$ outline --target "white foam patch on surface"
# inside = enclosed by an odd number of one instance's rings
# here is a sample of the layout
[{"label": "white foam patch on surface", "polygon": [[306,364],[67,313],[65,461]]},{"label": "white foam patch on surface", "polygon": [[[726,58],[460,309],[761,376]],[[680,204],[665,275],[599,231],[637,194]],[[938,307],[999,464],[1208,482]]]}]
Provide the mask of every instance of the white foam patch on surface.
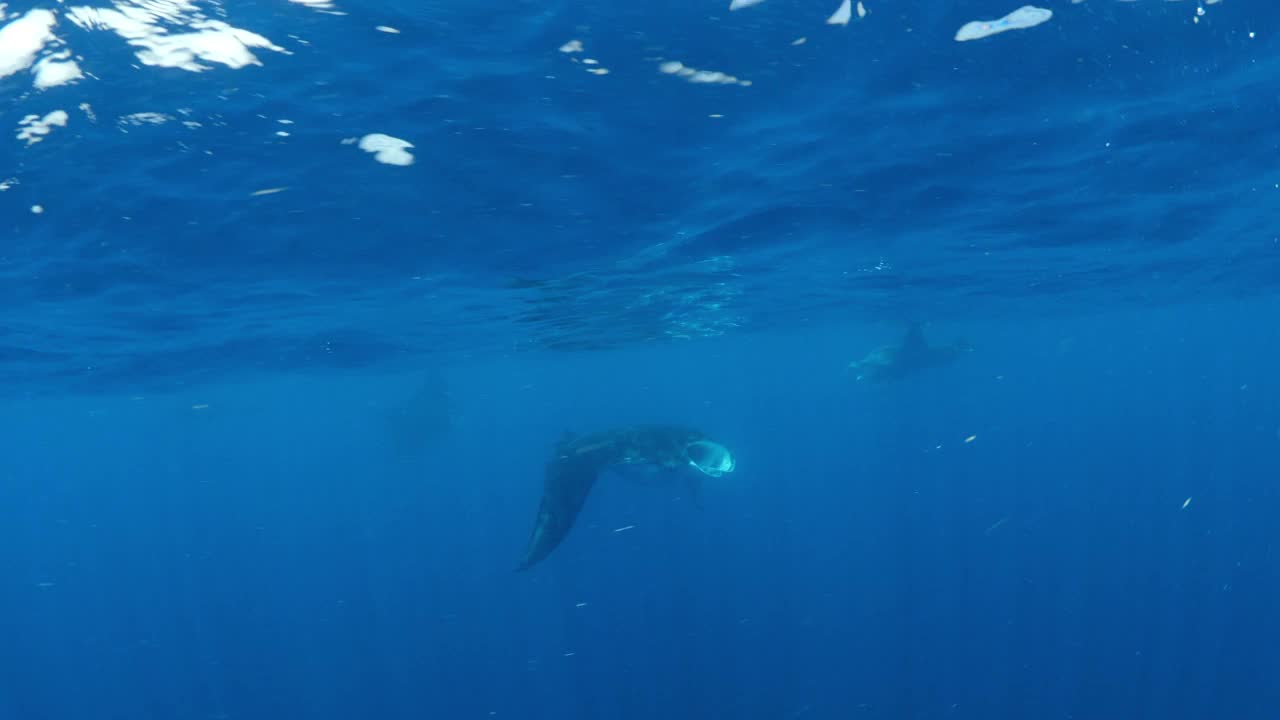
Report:
[{"label": "white foam patch on surface", "polygon": [[330,0],[288,0],[292,3],[305,6],[324,14],[339,16],[344,16],[348,13],[336,9],[336,5]]},{"label": "white foam patch on surface", "polygon": [[357,140],[353,139],[344,140],[343,144],[351,144],[357,142],[360,149],[373,154],[379,163],[401,166],[413,165],[414,157],[407,149],[415,147],[410,143],[404,140],[380,133],[371,133]]},{"label": "white foam patch on surface", "polygon": [[734,11],[763,3],[766,0],[731,0],[729,8],[730,11]]},{"label": "white foam patch on surface", "polygon": [[140,112],[122,116],[117,120],[117,124],[123,126],[131,126],[136,127],[146,125],[160,125],[170,121],[173,117],[166,114],[154,112]]},{"label": "white foam patch on surface", "polygon": [[[844,26],[848,24],[852,16],[853,10],[851,0],[843,0],[841,4],[837,9],[827,20],[827,24]],[[862,4],[859,4],[860,9]]]},{"label": "white foam patch on surface", "polygon": [[[576,64],[585,65],[590,67],[583,68],[589,73],[596,75],[606,75],[610,73],[609,69],[604,67],[600,66],[600,61],[594,58],[584,58],[580,60],[576,57],[570,57],[569,60]],[[574,39],[565,43],[559,47],[559,52],[569,55],[575,55],[585,52],[585,46],[580,40]]]},{"label": "white foam patch on surface", "polygon": [[753,83],[749,80],[744,80],[723,72],[717,71],[702,70],[687,66],[679,61],[666,61],[659,64],[659,71],[664,74],[672,75],[683,78],[689,82],[697,84],[725,84],[749,86]]},{"label": "white foam patch on surface", "polygon": [[84,78],[83,73],[75,60],[71,59],[71,54],[69,50],[63,50],[45,56],[35,64],[34,70],[35,74],[34,87],[42,90],[71,83]]},{"label": "white foam patch on surface", "polygon": [[48,44],[56,40],[52,30],[56,23],[56,16],[50,10],[34,9],[0,28],[0,78],[6,77],[31,67],[40,51]]},{"label": "white foam patch on surface", "polygon": [[974,40],[1013,30],[1030,28],[1045,23],[1053,16],[1051,10],[1027,5],[1020,8],[997,20],[983,21],[971,21],[962,26],[955,35],[955,40],[959,42]]},{"label": "white foam patch on surface", "polygon": [[0,182],[0,192],[6,191],[15,186],[19,184],[18,178],[8,178]]},{"label": "white foam patch on surface", "polygon": [[[289,54],[286,50],[259,34],[232,26],[221,20],[209,19],[184,0],[117,0],[114,8],[72,7],[67,12],[68,19],[84,30],[111,30],[136,49],[135,55],[143,65],[177,68],[193,72],[208,71],[212,67],[206,63],[217,63],[233,69],[262,64],[252,50],[260,49]],[[170,33],[167,24],[182,26],[190,32]]]},{"label": "white foam patch on surface", "polygon": [[25,116],[19,123],[16,139],[26,141],[28,146],[42,141],[55,127],[66,127],[68,120],[68,114],[62,110],[55,110],[42,117],[33,114]]}]

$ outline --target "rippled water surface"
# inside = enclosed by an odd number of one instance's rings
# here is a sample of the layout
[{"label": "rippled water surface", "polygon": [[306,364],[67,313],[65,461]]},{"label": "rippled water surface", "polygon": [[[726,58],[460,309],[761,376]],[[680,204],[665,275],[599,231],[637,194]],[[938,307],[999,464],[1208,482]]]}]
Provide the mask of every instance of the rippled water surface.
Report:
[{"label": "rippled water surface", "polygon": [[316,2],[222,3],[123,0],[95,5],[8,3],[0,52],[1,121],[14,131],[0,153],[0,203],[9,237],[0,253],[4,377],[47,390],[172,385],[198,372],[215,378],[272,368],[377,366],[434,353],[597,349],[833,322],[1044,315],[1270,293],[1280,269],[1273,209],[1276,205],[1276,12],[1253,2],[1058,2],[1046,22],[961,43],[954,38],[963,24],[1012,11],[986,3],[865,3],[846,25],[828,24],[826,7],[778,0],[730,11],[718,3],[509,3],[500,8],[441,2],[383,5]]}]

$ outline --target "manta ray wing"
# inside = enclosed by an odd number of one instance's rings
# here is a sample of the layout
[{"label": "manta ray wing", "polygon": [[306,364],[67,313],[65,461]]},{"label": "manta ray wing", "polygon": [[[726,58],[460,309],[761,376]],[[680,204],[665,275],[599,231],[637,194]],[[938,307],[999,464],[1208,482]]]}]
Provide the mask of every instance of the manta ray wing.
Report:
[{"label": "manta ray wing", "polygon": [[924,337],[920,323],[913,323],[907,331],[903,339],[900,352],[902,356],[911,358],[924,356],[928,353],[929,349]]},{"label": "manta ray wing", "polygon": [[587,456],[568,454],[562,454],[547,464],[544,489],[535,523],[523,560],[516,569],[521,570],[528,569],[547,557],[569,534],[599,474],[600,467]]}]

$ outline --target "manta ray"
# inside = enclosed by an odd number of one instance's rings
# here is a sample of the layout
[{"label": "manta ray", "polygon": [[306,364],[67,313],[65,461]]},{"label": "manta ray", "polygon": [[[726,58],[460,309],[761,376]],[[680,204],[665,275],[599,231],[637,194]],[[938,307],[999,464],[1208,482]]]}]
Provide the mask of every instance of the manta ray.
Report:
[{"label": "manta ray", "polygon": [[623,428],[579,436],[569,434],[560,441],[545,468],[543,493],[533,529],[524,556],[517,569],[525,570],[542,561],[565,540],[599,476],[605,469],[623,466],[646,466],[674,472],[692,472],[695,479],[704,476],[719,477],[734,470],[735,460],[726,447],[709,439],[699,431],[677,426],[647,425]]},{"label": "manta ray", "polygon": [[882,346],[868,353],[862,360],[851,362],[848,367],[858,381],[881,382],[900,379],[927,369],[951,364],[962,355],[972,350],[972,346],[960,339],[949,345],[931,346],[926,342],[920,324],[911,324],[900,344]]}]

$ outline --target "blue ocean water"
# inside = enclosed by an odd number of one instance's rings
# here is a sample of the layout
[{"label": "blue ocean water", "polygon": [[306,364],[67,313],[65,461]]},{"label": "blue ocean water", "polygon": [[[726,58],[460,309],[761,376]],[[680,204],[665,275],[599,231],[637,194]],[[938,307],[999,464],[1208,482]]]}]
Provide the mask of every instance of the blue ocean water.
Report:
[{"label": "blue ocean water", "polygon": [[[0,720],[342,718],[940,718],[1273,718],[1280,712],[1277,532],[1280,497],[1280,231],[1278,9],[1262,2],[1049,1],[1047,22],[962,42],[954,37],[969,20],[997,21],[1018,3],[862,1],[846,26],[826,22],[839,3],[772,0],[730,12],[727,1],[646,3],[87,0],[85,5],[11,0],[0,12],[0,328]],[[516,573],[560,437],[644,423],[693,426],[733,449],[736,470],[692,489],[602,476],[566,541],[538,566]],[[937,345],[964,338],[972,350],[949,362],[878,382],[850,366],[916,324]]]}]

